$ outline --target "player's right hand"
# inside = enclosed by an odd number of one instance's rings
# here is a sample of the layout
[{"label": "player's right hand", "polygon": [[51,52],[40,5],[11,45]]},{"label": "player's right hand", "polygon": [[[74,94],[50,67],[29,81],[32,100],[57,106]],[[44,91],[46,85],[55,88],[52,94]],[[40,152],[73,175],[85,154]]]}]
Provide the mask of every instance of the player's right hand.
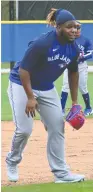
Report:
[{"label": "player's right hand", "polygon": [[35,109],[36,109],[38,104],[35,98],[30,98],[32,99],[28,99],[26,106],[26,107],[25,111],[28,117],[30,116],[30,113],[33,118],[35,115]]}]

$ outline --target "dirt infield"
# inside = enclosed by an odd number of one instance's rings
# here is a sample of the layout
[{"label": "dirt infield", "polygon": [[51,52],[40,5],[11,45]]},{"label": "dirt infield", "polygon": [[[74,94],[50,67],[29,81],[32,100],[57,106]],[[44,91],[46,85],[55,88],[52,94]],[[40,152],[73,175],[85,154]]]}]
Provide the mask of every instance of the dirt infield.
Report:
[{"label": "dirt infield", "polygon": [[[35,121],[34,123],[34,127],[32,135],[29,140],[27,145],[25,149],[23,159],[19,166],[19,174],[20,178],[18,183],[16,184],[39,183],[52,182],[53,180],[53,176],[50,170],[50,168],[48,164],[46,153],[46,148],[47,134],[42,123],[39,121]],[[73,172],[81,173],[85,174],[86,178],[89,179],[93,179],[93,119],[87,119],[85,124],[83,128],[81,130],[77,131],[73,131],[73,129],[67,124],[66,124],[65,128],[65,132],[66,144],[65,142],[66,148],[66,157],[67,161],[71,168]],[[6,174],[6,169],[5,158],[7,153],[10,149],[12,136],[13,134],[14,127],[13,122],[2,122],[2,163],[1,161],[2,167],[2,172],[1,177],[2,175],[2,182],[1,180],[2,185],[10,185],[10,182],[8,182]]]}]

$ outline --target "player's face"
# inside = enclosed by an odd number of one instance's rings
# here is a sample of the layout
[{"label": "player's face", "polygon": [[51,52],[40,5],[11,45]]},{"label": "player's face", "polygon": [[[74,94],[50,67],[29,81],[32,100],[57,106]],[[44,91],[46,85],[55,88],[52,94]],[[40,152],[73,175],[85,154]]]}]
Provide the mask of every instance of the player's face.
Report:
[{"label": "player's face", "polygon": [[59,35],[63,37],[64,35],[64,38],[68,41],[73,41],[76,37],[77,28],[77,24],[76,21],[69,21],[57,27]]}]

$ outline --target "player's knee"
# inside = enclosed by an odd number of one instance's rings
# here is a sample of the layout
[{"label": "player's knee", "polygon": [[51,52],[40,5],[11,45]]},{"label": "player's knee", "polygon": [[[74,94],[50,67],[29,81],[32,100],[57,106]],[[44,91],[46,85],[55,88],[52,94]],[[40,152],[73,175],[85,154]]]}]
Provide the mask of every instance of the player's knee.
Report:
[{"label": "player's knee", "polygon": [[62,114],[63,113],[59,113],[53,120],[52,127],[52,132],[55,132],[56,134],[59,133],[57,134],[61,133],[60,134],[63,133],[64,133],[64,120]]},{"label": "player's knee", "polygon": [[22,134],[29,137],[31,135],[32,131],[23,131]]},{"label": "player's knee", "polygon": [[32,131],[31,127],[26,128],[28,127],[22,127],[24,128],[20,128],[16,130],[18,132],[22,134],[22,135],[29,136],[31,135]]}]

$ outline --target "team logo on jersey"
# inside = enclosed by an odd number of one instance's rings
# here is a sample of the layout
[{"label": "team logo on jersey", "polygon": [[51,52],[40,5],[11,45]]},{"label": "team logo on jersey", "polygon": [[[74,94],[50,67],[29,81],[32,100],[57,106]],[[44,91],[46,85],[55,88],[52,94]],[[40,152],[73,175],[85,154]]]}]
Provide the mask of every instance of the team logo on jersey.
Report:
[{"label": "team logo on jersey", "polygon": [[84,52],[84,46],[83,46],[79,44],[78,45],[79,49]]},{"label": "team logo on jersey", "polygon": [[57,54],[51,57],[48,57],[48,61],[53,61],[60,60],[66,63],[67,64],[69,64],[71,61],[69,57],[68,59],[68,57],[64,55],[60,56],[60,54]]},{"label": "team logo on jersey", "polygon": [[48,61],[54,61],[59,59],[59,54],[54,55],[56,56],[48,57]]},{"label": "team logo on jersey", "polygon": [[66,58],[63,54],[61,58],[60,56],[60,60],[64,61],[66,64],[69,64],[71,60],[67,57]]},{"label": "team logo on jersey", "polygon": [[64,66],[65,67],[68,65],[66,63],[62,63],[58,65],[60,68],[61,70]]}]

